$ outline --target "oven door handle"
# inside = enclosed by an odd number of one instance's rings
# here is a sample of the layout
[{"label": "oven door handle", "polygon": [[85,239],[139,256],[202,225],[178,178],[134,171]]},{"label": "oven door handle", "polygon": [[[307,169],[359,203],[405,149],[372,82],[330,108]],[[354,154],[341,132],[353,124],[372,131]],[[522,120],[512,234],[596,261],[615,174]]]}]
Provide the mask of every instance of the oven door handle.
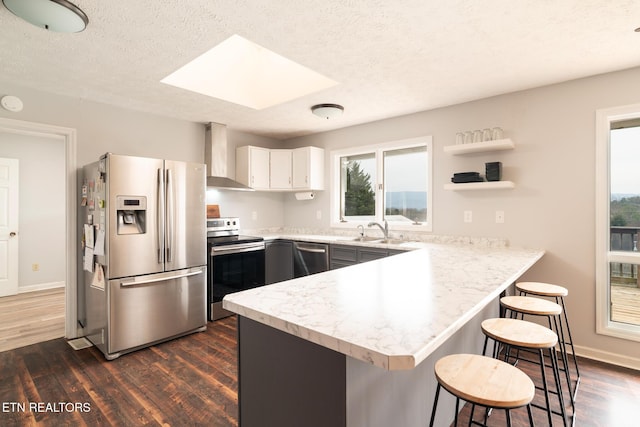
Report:
[{"label": "oven door handle", "polygon": [[228,254],[240,253],[258,251],[266,249],[263,243],[256,245],[254,242],[249,244],[241,244],[229,246],[225,246],[217,247],[213,246],[211,250],[211,255],[216,256]]}]

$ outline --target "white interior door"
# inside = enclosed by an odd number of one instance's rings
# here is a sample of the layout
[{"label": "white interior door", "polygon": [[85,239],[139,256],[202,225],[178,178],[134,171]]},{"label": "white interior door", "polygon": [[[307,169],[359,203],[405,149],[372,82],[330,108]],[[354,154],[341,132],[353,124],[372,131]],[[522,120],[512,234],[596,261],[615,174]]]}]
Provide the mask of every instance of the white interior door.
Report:
[{"label": "white interior door", "polygon": [[0,296],[14,295],[18,293],[18,202],[18,171],[19,161],[15,159],[0,158]]}]

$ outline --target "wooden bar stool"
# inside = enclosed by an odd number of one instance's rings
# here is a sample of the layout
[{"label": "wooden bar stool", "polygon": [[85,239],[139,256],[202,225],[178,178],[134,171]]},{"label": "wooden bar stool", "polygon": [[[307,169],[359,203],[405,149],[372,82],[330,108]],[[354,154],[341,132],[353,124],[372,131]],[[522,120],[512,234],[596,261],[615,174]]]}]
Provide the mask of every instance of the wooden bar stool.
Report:
[{"label": "wooden bar stool", "polygon": [[568,364],[568,359],[563,330],[560,325],[561,315],[563,311],[561,306],[555,302],[544,299],[525,296],[507,296],[500,299],[501,306],[506,310],[506,314],[511,314],[511,317],[517,317],[518,313],[523,320],[525,315],[542,316],[548,319],[549,328],[556,332],[558,336],[558,342],[562,363],[562,368],[560,368],[565,374],[572,409],[575,413],[575,395],[573,391]]},{"label": "wooden bar stool", "polygon": [[486,408],[495,408],[504,409],[506,413],[507,426],[511,426],[510,410],[526,406],[531,427],[534,425],[531,409],[531,402],[535,394],[535,387],[533,381],[521,370],[509,364],[496,359],[478,355],[468,354],[454,354],[439,359],[435,365],[435,375],[438,382],[429,425],[433,427],[440,390],[442,386],[450,393],[456,397],[456,408],[454,420],[454,427],[458,422],[458,410],[460,398],[473,404],[469,423],[482,426],[486,425],[473,420],[473,413],[477,404]]},{"label": "wooden bar stool", "polygon": [[[563,315],[560,319],[560,327],[563,332],[560,338],[563,342],[562,343],[565,347],[570,346],[576,377],[573,392],[573,399],[575,400],[580,380],[580,374],[576,354],[574,347],[565,304],[564,297],[568,296],[568,290],[564,287],[558,285],[540,282],[520,282],[515,285],[521,295],[532,295],[552,298],[558,304],[562,306]],[[566,336],[564,333],[566,330]]]},{"label": "wooden bar stool", "polygon": [[[557,334],[549,328],[530,322],[518,319],[504,318],[485,319],[480,326],[485,336],[483,352],[485,355],[489,337],[497,344],[502,344],[506,346],[505,361],[509,362],[511,348],[523,349],[537,353],[538,361],[523,359],[518,359],[539,364],[541,372],[542,385],[535,388],[543,390],[546,407],[533,403],[531,405],[546,410],[550,427],[554,424],[552,414],[562,415],[563,423],[567,427],[567,419],[562,391],[555,347],[558,341]],[[548,352],[556,390],[549,390],[547,379],[545,358],[544,354],[545,350]],[[550,393],[557,395],[560,408],[559,412],[552,409]]]}]

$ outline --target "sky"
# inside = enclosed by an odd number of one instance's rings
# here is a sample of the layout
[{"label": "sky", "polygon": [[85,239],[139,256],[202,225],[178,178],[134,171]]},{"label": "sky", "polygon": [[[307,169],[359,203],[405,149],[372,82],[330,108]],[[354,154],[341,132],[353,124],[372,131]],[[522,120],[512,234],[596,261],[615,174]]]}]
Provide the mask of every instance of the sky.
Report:
[{"label": "sky", "polygon": [[611,165],[610,170],[611,188],[610,190],[611,194],[621,193],[626,194],[640,194],[640,127],[619,129],[611,131],[611,144],[610,157]]}]

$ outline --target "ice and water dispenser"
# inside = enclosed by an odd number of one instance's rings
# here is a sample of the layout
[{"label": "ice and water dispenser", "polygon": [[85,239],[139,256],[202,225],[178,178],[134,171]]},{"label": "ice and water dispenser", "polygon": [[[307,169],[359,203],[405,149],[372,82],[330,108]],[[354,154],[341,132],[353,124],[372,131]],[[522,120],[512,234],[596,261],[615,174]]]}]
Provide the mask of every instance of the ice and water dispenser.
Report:
[{"label": "ice and water dispenser", "polygon": [[146,225],[147,201],[145,196],[116,196],[117,232],[118,235],[131,234],[142,234],[146,233]]}]

